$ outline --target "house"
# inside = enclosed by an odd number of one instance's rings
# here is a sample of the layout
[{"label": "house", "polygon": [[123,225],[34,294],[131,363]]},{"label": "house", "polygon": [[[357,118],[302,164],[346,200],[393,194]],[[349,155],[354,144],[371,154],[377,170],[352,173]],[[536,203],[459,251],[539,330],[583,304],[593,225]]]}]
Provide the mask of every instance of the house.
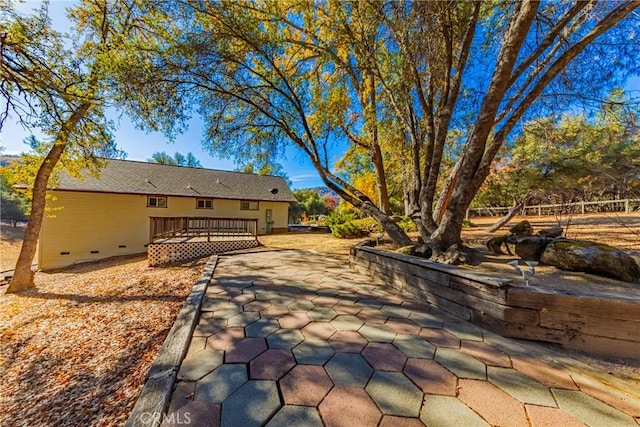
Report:
[{"label": "house", "polygon": [[[50,190],[45,218],[40,232],[38,263],[39,269],[47,270],[118,255],[141,253],[154,244],[175,243],[169,250],[175,253],[180,244],[197,240],[199,236],[207,236],[206,240],[224,240],[219,237],[229,236],[231,228],[241,224],[257,244],[256,235],[287,231],[288,206],[296,200],[283,177],[261,176],[253,174],[122,160],[105,159],[106,164],[98,178],[88,175],[82,180],[62,174],[55,188]],[[199,252],[208,243],[199,242]],[[216,233],[210,233],[214,226]]]}]

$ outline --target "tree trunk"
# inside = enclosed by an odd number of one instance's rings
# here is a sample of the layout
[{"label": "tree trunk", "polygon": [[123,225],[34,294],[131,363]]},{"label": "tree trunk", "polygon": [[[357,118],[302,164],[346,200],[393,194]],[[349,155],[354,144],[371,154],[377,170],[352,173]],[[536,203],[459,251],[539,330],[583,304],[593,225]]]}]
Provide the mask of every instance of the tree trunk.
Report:
[{"label": "tree trunk", "polygon": [[414,243],[399,226],[397,223],[374,206],[369,202],[365,202],[360,207],[364,212],[372,217],[379,222],[385,232],[394,243],[400,247],[410,245]]},{"label": "tree trunk", "polygon": [[497,111],[507,89],[510,77],[519,52],[533,21],[539,6],[538,2],[526,0],[517,4],[517,10],[512,18],[504,38],[498,59],[488,88],[485,95],[476,121],[471,131],[463,152],[459,161],[460,167],[453,181],[453,190],[449,201],[444,209],[444,214],[438,228],[432,235],[432,243],[434,247],[434,251],[445,250],[453,244],[460,244],[460,236],[466,211],[478,190],[484,180],[484,176],[479,176],[477,172],[481,164],[486,148],[487,141],[494,126]]},{"label": "tree trunk", "polygon": [[21,249],[12,279],[6,292],[13,293],[28,289],[35,287],[34,274],[31,267],[35,254],[45,208],[47,186],[49,178],[55,166],[66,148],[66,144],[54,144],[42,163],[37,173],[34,184],[30,218],[27,224]]},{"label": "tree trunk", "polygon": [[369,77],[370,91],[370,116],[366,119],[369,124],[371,136],[372,163],[375,167],[379,199],[379,208],[387,215],[391,215],[384,162],[381,149],[379,143],[378,130],[377,107],[375,77],[372,72]]},{"label": "tree trunk", "polygon": [[487,231],[492,233],[494,232],[510,221],[513,217],[517,215],[518,211],[529,201],[530,197],[527,196],[513,207],[505,216],[487,229]]}]

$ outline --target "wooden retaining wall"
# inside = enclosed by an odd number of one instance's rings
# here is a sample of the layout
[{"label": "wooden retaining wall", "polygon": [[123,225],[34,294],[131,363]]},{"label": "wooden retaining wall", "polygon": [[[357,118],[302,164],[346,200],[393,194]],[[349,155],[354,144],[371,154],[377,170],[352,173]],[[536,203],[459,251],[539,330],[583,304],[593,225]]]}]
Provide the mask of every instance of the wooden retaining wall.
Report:
[{"label": "wooden retaining wall", "polygon": [[578,292],[565,293],[533,286],[526,287],[500,276],[473,272],[460,267],[435,263],[427,260],[374,248],[362,244],[351,248],[350,263],[353,269],[380,279],[396,289],[410,293],[446,311],[507,337],[518,338],[556,343],[566,347],[594,354],[637,359],[640,355],[640,285],[636,295],[582,295]]}]

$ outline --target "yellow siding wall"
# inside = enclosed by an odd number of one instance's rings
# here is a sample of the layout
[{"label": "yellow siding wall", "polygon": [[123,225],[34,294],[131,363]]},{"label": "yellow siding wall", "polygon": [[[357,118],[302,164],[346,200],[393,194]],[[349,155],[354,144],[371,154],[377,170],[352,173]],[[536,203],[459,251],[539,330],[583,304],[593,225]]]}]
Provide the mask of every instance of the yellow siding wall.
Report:
[{"label": "yellow siding wall", "polygon": [[[146,246],[149,242],[149,217],[198,216],[203,217],[258,218],[258,234],[265,234],[267,230],[266,219],[266,209],[273,209],[274,228],[286,229],[288,220],[288,202],[259,202],[259,210],[255,211],[240,210],[240,200],[213,199],[213,209],[196,209],[196,198],[184,197],[167,197],[167,208],[147,208],[147,195],[137,195],[53,191],[51,199],[47,201],[48,211],[43,221],[39,244],[38,266],[42,271],[117,255],[146,252]],[[61,252],[69,252],[69,255],[61,255]],[[100,253],[91,254],[92,250]]]}]

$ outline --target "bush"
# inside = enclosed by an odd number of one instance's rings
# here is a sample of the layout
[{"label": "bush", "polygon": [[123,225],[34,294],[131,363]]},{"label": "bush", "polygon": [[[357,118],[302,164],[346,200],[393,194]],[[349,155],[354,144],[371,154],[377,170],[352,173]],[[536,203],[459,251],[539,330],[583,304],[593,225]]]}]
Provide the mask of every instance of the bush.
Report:
[{"label": "bush", "polygon": [[366,227],[368,226],[362,222],[364,220],[356,220],[354,213],[347,213],[334,210],[328,217],[327,215],[325,222],[330,228],[334,237],[342,239],[355,238],[368,234]]},{"label": "bush", "polygon": [[398,222],[398,225],[406,232],[416,232],[417,228],[414,222],[409,217],[405,216]]},{"label": "bush", "polygon": [[362,230],[370,233],[377,232],[382,232],[382,227],[378,222],[372,218],[365,218],[361,219],[357,219],[353,220],[354,225],[355,225]]}]

